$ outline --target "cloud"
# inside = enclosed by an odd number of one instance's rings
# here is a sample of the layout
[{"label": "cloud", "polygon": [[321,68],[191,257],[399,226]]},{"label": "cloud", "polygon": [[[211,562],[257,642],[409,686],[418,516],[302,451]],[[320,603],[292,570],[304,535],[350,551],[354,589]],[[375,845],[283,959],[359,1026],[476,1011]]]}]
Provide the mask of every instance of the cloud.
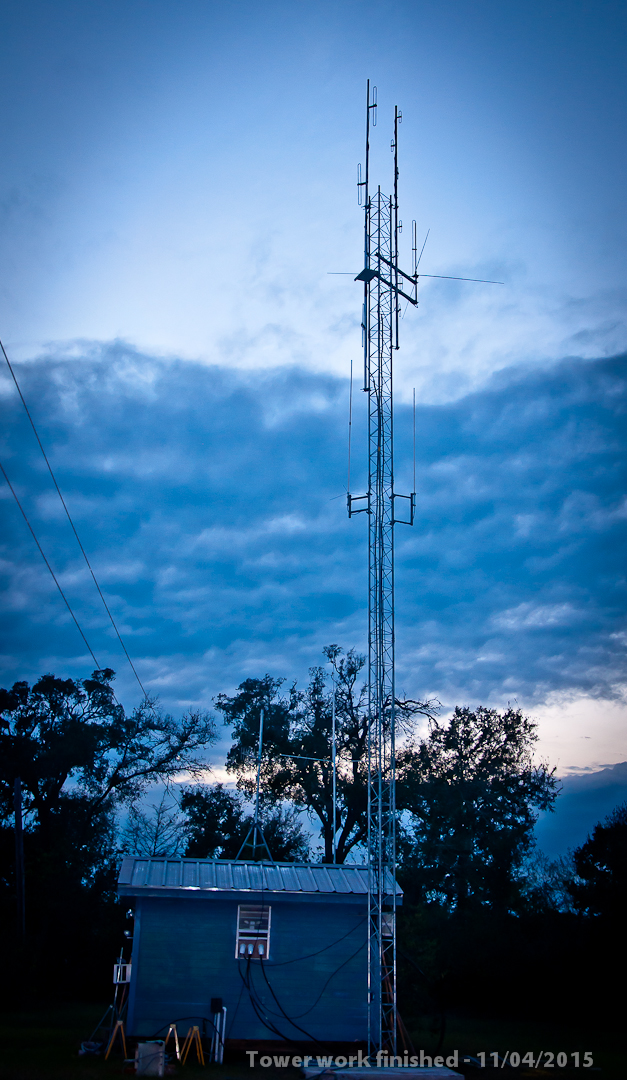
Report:
[{"label": "cloud", "polygon": [[564,625],[571,623],[577,618],[577,611],[571,604],[567,603],[548,605],[537,605],[527,602],[492,616],[492,620],[495,626],[504,630],[516,630]]},{"label": "cloud", "polygon": [[[342,380],[293,368],[257,373],[143,356],[120,342],[53,353],[19,367],[19,378],[86,549],[142,679],[172,709],[203,703],[250,675],[272,674],[303,678],[328,642],[365,649],[367,622],[367,542],[365,519],[347,520],[345,504],[348,385]],[[518,701],[539,706],[557,693],[614,699],[625,680],[625,483],[624,468],[626,357],[502,371],[487,386],[454,402],[417,408],[417,519],[414,528],[397,527],[397,593],[398,685],[407,693],[437,696],[446,703]],[[16,507],[5,498],[0,571],[5,582],[2,684],[50,670],[84,676],[91,664]],[[129,704],[138,694],[53,491],[18,401],[5,395],[1,458],[100,662],[117,669],[120,693]],[[411,489],[411,413],[402,403],[396,410],[397,491]],[[353,458],[354,490],[365,484],[365,425],[360,398],[355,410]]]}]

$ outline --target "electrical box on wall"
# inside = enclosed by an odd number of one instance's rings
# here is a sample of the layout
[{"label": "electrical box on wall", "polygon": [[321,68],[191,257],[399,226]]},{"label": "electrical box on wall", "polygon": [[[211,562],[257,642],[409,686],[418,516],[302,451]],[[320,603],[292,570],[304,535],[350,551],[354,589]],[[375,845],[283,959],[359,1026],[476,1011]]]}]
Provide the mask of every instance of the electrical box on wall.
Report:
[{"label": "electrical box on wall", "polygon": [[238,925],[235,956],[239,959],[267,959],[269,955],[271,908],[266,905],[238,905]]}]

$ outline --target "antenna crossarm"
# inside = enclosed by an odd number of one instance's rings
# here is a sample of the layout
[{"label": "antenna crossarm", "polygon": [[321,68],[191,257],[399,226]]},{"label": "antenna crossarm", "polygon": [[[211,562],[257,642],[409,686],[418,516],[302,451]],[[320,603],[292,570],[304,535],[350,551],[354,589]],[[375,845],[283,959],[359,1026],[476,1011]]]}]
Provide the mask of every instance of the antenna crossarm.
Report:
[{"label": "antenna crossarm", "polygon": [[[393,512],[392,525],[403,524],[413,526],[415,518],[416,496],[415,491],[408,495],[392,492]],[[395,515],[395,503],[397,499],[403,499],[409,501],[409,519],[397,518]]]},{"label": "antenna crossarm", "polygon": [[[411,296],[387,279],[379,272],[371,268],[367,268],[355,277],[354,281],[364,281],[368,282],[376,278],[387,288],[397,295],[401,296],[414,306],[418,306],[417,291],[417,281],[404,274],[402,275],[414,283],[415,295]],[[399,275],[403,272],[398,270],[390,263],[388,263]],[[388,262],[386,259],[382,261]]]},{"label": "antenna crossarm", "polygon": [[417,296],[411,296],[409,295],[393,283],[385,279],[382,275],[377,273],[377,276],[386,287],[390,288],[392,292],[404,298],[414,306],[418,306],[418,301]]},{"label": "antenna crossarm", "polygon": [[[360,513],[371,513],[371,508],[370,501],[371,497],[369,492],[363,495],[353,495],[349,492],[347,492],[347,505],[349,518]],[[353,505],[362,501],[366,501],[366,505],[355,509]]]},{"label": "antenna crossarm", "polygon": [[[393,515],[391,519],[391,525],[402,524],[413,526],[415,518],[416,497],[416,493],[404,494],[393,492],[391,496],[393,503]],[[371,492],[361,495],[354,495],[349,492],[347,494],[347,505],[349,518],[360,513],[372,514],[371,499]],[[399,518],[395,517],[395,502],[398,498],[409,501],[409,519]],[[366,506],[359,506],[355,508],[354,503],[366,502]]]},{"label": "antenna crossarm", "polygon": [[379,252],[375,252],[371,257],[379,259],[401,276],[414,285],[416,284],[418,275],[411,276],[402,271],[395,263],[387,259],[384,255]]}]

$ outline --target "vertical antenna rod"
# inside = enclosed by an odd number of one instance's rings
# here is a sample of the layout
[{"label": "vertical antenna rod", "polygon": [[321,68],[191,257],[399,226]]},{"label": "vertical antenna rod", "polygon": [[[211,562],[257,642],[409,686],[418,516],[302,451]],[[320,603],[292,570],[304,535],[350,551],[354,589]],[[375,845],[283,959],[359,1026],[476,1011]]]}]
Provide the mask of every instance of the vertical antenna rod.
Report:
[{"label": "vertical antenna rod", "polygon": [[260,777],[262,761],[263,733],[264,709],[260,709],[260,723],[258,747],[257,775],[256,780],[255,810],[254,815],[255,840],[253,842],[253,858],[256,846],[256,833],[259,826],[259,810],[260,788]]},{"label": "vertical antenna rod", "polygon": [[332,704],[332,823],[333,837],[332,841],[333,859],[334,865],[337,861],[337,758],[336,712],[335,668],[333,667],[331,672],[332,676],[332,687],[333,691]]},{"label": "vertical antenna rod", "polygon": [[[397,1031],[396,974],[395,809],[394,543],[393,532],[395,523],[414,524],[415,494],[403,495],[394,492],[393,437],[393,352],[399,348],[399,309],[401,296],[417,307],[417,274],[406,274],[398,267],[400,222],[398,215],[398,127],[403,116],[395,108],[393,150],[394,156],[393,196],[386,197],[379,186],[371,197],[369,184],[370,114],[376,115],[376,91],[368,82],[365,182],[358,181],[365,208],[364,267],[356,279],[365,283],[362,327],[364,354],[364,390],[368,397],[368,492],[363,495],[347,495],[349,517],[364,512],[369,516],[368,757],[368,1039],[370,1056],[381,1050],[396,1055]],[[394,516],[398,499],[409,501],[408,518]]]}]

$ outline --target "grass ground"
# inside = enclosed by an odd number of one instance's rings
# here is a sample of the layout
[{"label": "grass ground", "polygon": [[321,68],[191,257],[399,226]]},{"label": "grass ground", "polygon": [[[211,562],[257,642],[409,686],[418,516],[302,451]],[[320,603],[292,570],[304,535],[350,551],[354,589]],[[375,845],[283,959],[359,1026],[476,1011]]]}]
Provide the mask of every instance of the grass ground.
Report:
[{"label": "grass ground", "polygon": [[[627,1057],[620,1043],[620,1032],[587,1031],[580,1026],[535,1021],[472,1019],[458,1015],[448,1019],[446,1033],[440,1053],[447,1057],[457,1050],[460,1057],[460,1073],[475,1077],[495,1075],[490,1067],[475,1073],[461,1062],[464,1056],[485,1052],[487,1067],[492,1061],[490,1054],[495,1051],[504,1056],[506,1051],[522,1054],[532,1051],[537,1056],[541,1051],[568,1054],[569,1071],[558,1068],[554,1057],[552,1067],[533,1072],[523,1066],[515,1072],[505,1069],[510,1078],[519,1075],[552,1077],[556,1080],[588,1075],[609,1080],[627,1080]],[[78,1057],[80,1042],[89,1037],[105,1008],[91,1005],[63,1005],[5,1014],[0,1018],[0,1080],[104,1080],[122,1075],[123,1063],[119,1052],[108,1059]],[[256,1067],[252,1069],[243,1061],[202,1068],[196,1063],[177,1068],[178,1075],[192,1080],[210,1072],[214,1080],[293,1080],[301,1074],[294,1068]],[[437,1036],[432,1029],[409,1024],[414,1045],[429,1054],[436,1053]],[[582,1067],[586,1050],[592,1054],[593,1069]],[[573,1052],[581,1053],[579,1069],[573,1069]],[[550,1063],[545,1056],[543,1066]]]},{"label": "grass ground", "polygon": [[[485,1053],[486,1066],[495,1060],[490,1056],[495,1052],[508,1060],[513,1051],[522,1057],[532,1051],[536,1065],[542,1053],[541,1066],[547,1076],[563,1077],[567,1071],[559,1068],[557,1062],[559,1053],[567,1055],[568,1071],[583,1076],[592,1072],[591,1076],[598,1076],[596,1070],[600,1068],[602,1076],[618,1080],[627,1080],[627,1056],[624,1039],[619,1031],[587,1030],[585,1026],[551,1021],[474,1018],[459,1015],[447,1017],[446,1030],[440,1053],[447,1056],[458,1049],[460,1060],[460,1071],[463,1071],[462,1057]],[[432,1029],[410,1025],[410,1032],[415,1048],[424,1048],[428,1054],[434,1054],[438,1039]],[[591,1055],[592,1067],[584,1068],[584,1056],[587,1051]],[[579,1069],[575,1068],[574,1054],[579,1054]],[[520,1072],[527,1071],[521,1063]]]}]

